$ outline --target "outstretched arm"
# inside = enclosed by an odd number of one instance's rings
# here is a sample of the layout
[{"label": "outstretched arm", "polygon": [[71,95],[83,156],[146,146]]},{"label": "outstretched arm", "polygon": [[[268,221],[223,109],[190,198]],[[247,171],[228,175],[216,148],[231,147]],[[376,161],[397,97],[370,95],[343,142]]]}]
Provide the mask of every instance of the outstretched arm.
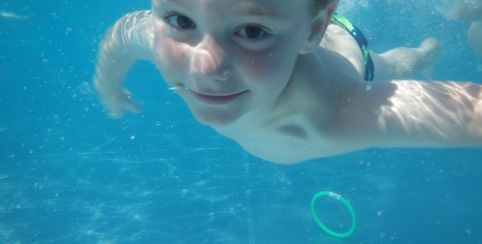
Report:
[{"label": "outstretched arm", "polygon": [[482,86],[476,83],[454,82],[424,82],[407,80],[405,81],[394,81],[387,83],[373,83],[372,89],[359,88],[352,93],[340,111],[340,122],[338,127],[342,142],[349,144],[355,149],[370,147],[443,147],[466,146],[482,146]]},{"label": "outstretched arm", "polygon": [[114,117],[120,117],[125,110],[133,112],[138,111],[138,106],[135,102],[130,92],[122,87],[123,80],[131,66],[139,59],[154,60],[151,52],[153,43],[151,11],[137,11],[126,15],[119,19],[107,33],[101,42],[97,59],[94,78],[94,85],[102,101],[108,110],[110,115]]}]

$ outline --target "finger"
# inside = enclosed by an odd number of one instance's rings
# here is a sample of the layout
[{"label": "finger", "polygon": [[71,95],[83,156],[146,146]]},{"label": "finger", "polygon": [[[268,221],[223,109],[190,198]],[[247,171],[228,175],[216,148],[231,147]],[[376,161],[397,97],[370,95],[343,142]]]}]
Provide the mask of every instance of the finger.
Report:
[{"label": "finger", "polygon": [[116,119],[121,118],[123,114],[123,110],[121,109],[116,108],[118,109],[116,109],[110,108],[109,107],[108,112],[109,117]]},{"label": "finger", "polygon": [[131,100],[130,100],[126,107],[126,110],[133,113],[137,113],[140,112],[140,107],[135,101]]}]

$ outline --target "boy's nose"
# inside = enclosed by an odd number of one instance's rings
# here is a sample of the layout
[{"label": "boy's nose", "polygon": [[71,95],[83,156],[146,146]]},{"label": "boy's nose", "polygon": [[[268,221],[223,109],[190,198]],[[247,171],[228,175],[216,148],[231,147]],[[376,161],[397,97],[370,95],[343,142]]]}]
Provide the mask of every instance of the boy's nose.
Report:
[{"label": "boy's nose", "polygon": [[218,43],[210,37],[205,37],[201,43],[194,48],[191,58],[191,73],[197,78],[201,79],[225,81],[229,79],[231,74],[229,70],[226,57],[226,53],[224,49],[220,47]]}]

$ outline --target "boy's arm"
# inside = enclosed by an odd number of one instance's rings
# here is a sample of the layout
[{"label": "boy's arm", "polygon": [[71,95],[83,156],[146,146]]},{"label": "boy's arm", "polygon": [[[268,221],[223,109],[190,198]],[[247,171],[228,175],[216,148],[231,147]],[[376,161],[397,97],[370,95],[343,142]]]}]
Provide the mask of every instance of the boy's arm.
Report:
[{"label": "boy's arm", "polygon": [[129,91],[123,88],[122,85],[124,78],[131,66],[139,59],[143,59],[152,60],[152,48],[153,38],[151,29],[152,27],[151,11],[138,11],[126,15],[119,19],[107,33],[101,42],[97,59],[94,78],[94,85],[103,103],[108,110],[110,115],[114,117],[120,117],[124,111],[138,112],[138,107]]},{"label": "boy's arm", "polygon": [[337,127],[340,136],[336,136],[353,149],[372,147],[443,147],[466,146],[482,146],[482,86],[475,83],[449,82],[424,82],[408,81],[398,81],[374,83],[370,89],[360,87],[347,98],[339,113],[339,123]]}]

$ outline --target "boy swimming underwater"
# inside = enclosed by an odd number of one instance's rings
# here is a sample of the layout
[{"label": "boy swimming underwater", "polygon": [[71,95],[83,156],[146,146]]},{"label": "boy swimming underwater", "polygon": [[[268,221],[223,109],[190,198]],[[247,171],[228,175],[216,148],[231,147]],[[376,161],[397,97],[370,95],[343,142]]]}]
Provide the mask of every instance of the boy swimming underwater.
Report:
[{"label": "boy swimming underwater", "polygon": [[[371,54],[368,59],[346,27],[330,22],[339,0],[152,0],[152,11],[142,11],[129,14],[120,19],[102,41],[97,62],[94,84],[110,114],[116,118],[126,111],[136,112],[138,108],[129,92],[122,88],[122,82],[130,66],[138,59],[147,59],[155,63],[166,81],[184,100],[197,120],[239,143],[248,152],[263,159],[279,163],[294,163],[316,158],[330,156],[372,147],[430,147],[482,145],[482,86],[472,83],[438,82],[423,82],[411,80],[398,80],[426,66],[437,50],[438,42],[428,38],[418,49],[398,48],[381,55]],[[371,82],[369,87],[363,78],[370,59],[374,62],[376,80],[387,80],[387,82]]]}]

